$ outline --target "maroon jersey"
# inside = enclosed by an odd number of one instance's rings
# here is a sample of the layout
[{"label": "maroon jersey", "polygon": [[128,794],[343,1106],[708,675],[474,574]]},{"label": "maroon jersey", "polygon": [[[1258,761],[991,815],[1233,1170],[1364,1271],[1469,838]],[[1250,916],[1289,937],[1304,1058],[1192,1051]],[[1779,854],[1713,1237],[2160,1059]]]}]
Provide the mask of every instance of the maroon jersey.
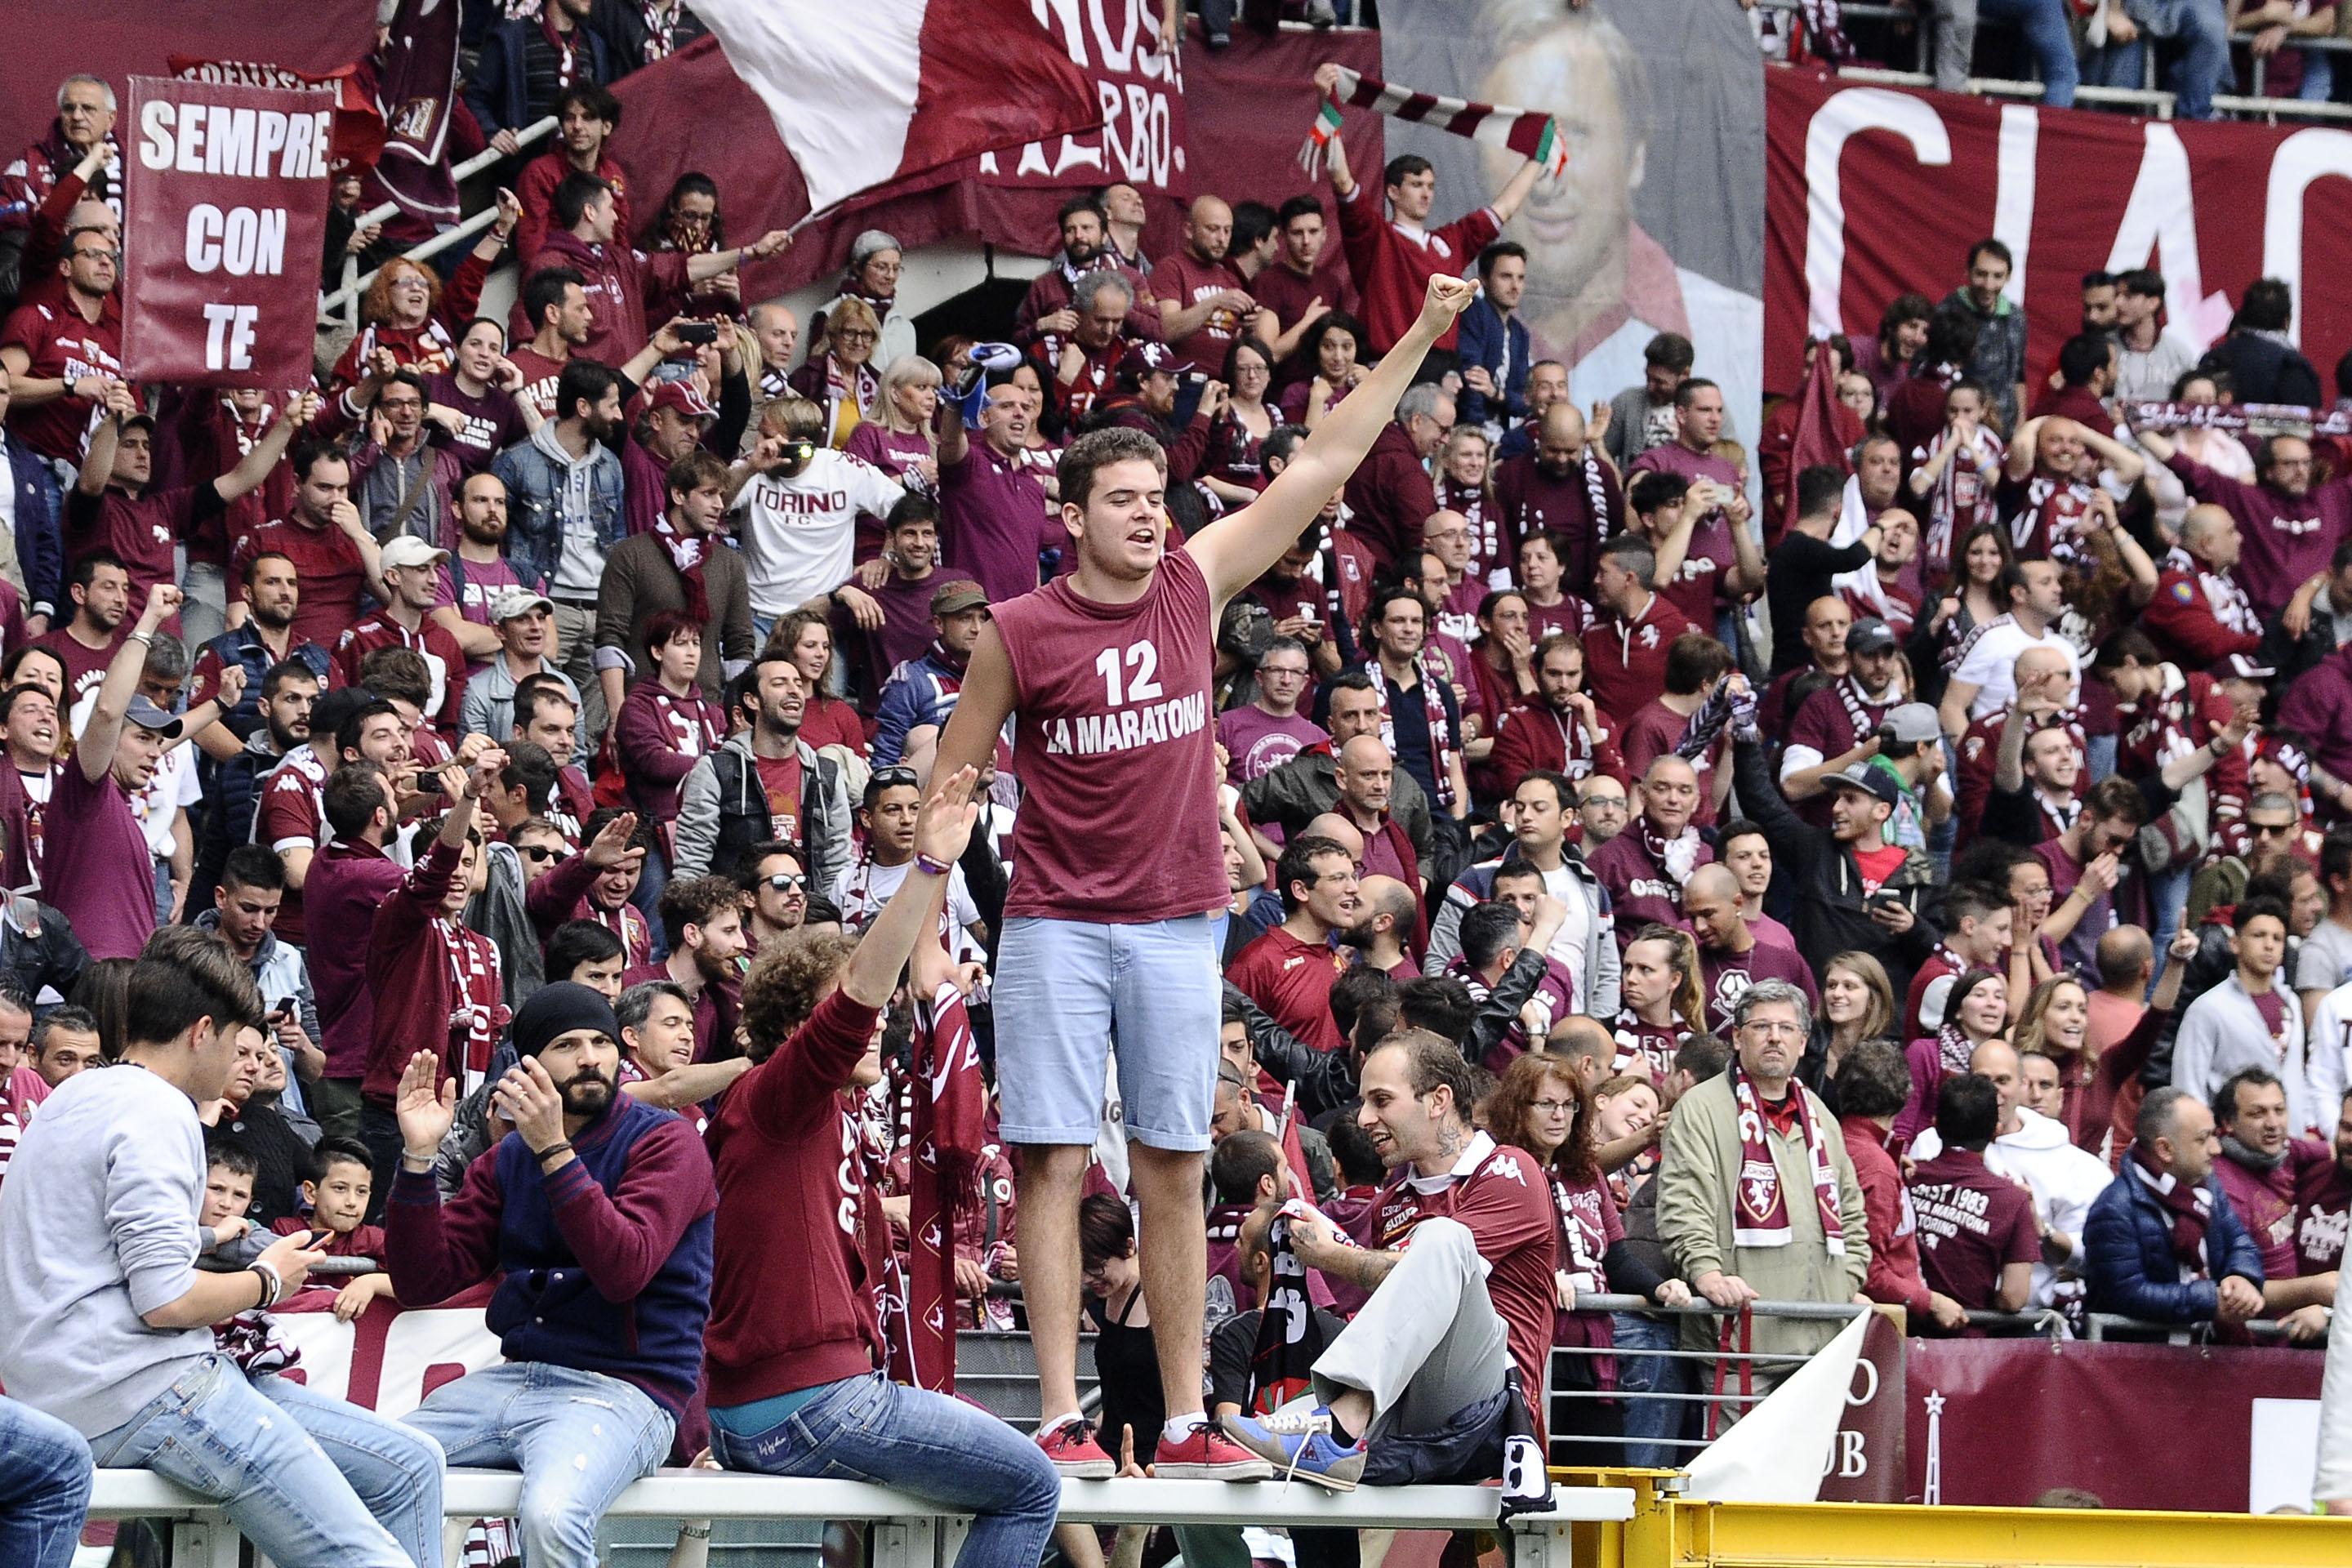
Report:
[{"label": "maroon jersey", "polygon": [[72,394],[71,385],[88,376],[121,379],[119,323],[107,312],[92,324],[69,304],[32,304],[20,306],[0,327],[0,346],[19,346],[30,360],[23,380],[63,380],[68,387],[67,394],[37,406],[16,405],[10,410],[9,427],[28,446],[45,457],[78,465],[100,405]]},{"label": "maroon jersey", "polygon": [[1631,622],[1612,615],[1593,623],[1582,635],[1587,658],[1585,685],[1602,718],[1613,728],[1622,729],[1663,687],[1664,670],[1672,643],[1682,635],[1700,630],[1662,594],[1653,594],[1639,620]]},{"label": "maroon jersey", "polygon": [[453,734],[459,731],[461,706],[468,662],[454,634],[428,616],[414,632],[394,620],[387,611],[379,609],[361,619],[342,636],[334,647],[338,681],[345,685],[358,684],[359,670],[367,655],[383,647],[404,647],[418,653],[425,664],[431,687],[423,717],[431,727]]},{"label": "maroon jersey", "polygon": [[2339,1268],[2352,1223],[2352,1171],[2332,1157],[2303,1164],[2298,1170],[2294,1237],[2298,1274],[2304,1277]]},{"label": "maroon jersey", "polygon": [[1426,1218],[1449,1217],[1467,1227],[1489,1269],[1486,1283],[1494,1307],[1504,1320],[1512,1359],[1525,1385],[1539,1388],[1550,1345],[1558,1297],[1553,1275],[1559,1265],[1558,1223],[1548,1176],[1525,1150],[1496,1146],[1483,1131],[1473,1137],[1448,1184],[1433,1193],[1417,1193],[1402,1173],[1381,1190],[1380,1201],[1367,1209],[1354,1233],[1365,1245],[1383,1250],[1401,1250],[1409,1246],[1412,1230]]},{"label": "maroon jersey", "polygon": [[1027,793],[1014,827],[1012,878],[1004,914],[1118,924],[1146,922],[1207,912],[1228,901],[1216,812],[1218,781],[1210,705],[1212,623],[1209,585],[1189,553],[1167,552],[1143,595],[1129,605],[1102,604],[1081,597],[1066,577],[992,608],[1013,669],[1016,701],[1015,769]]},{"label": "maroon jersey", "polygon": [[[1181,309],[1188,309],[1226,290],[1247,292],[1247,282],[1229,259],[1205,261],[1181,250],[1160,260],[1152,270],[1154,294],[1163,302],[1172,301]],[[1226,355],[1242,327],[1241,313],[1221,305],[1211,310],[1199,326],[1181,342],[1171,344],[1181,358],[1192,360],[1203,374],[1221,379]]]},{"label": "maroon jersey", "polygon": [[1667,1026],[1652,1025],[1629,1009],[1620,1013],[1613,1030],[1617,1048],[1611,1068],[1612,1076],[1631,1072],[1644,1074],[1654,1084],[1664,1085],[1672,1071],[1675,1056],[1689,1038],[1689,1031],[1678,1021]]},{"label": "maroon jersey", "polygon": [[1915,1170],[1908,1185],[1917,1226],[1921,1269],[1926,1284],[1971,1310],[1992,1310],[2005,1265],[2038,1262],[2042,1251],[2030,1194],[2010,1180],[1989,1171],[1982,1152],[1950,1149]]},{"label": "maroon jersey", "polygon": [[1331,1053],[1345,1046],[1329,1007],[1332,983],[1346,968],[1345,961],[1327,943],[1306,943],[1278,926],[1246,945],[1228,967],[1226,978],[1268,1013],[1275,1022],[1315,1049]]}]

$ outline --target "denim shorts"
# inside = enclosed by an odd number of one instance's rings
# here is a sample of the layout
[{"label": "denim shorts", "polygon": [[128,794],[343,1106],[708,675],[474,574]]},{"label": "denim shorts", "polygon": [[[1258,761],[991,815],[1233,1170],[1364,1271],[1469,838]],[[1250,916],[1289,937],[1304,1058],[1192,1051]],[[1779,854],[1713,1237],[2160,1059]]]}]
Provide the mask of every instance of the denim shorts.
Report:
[{"label": "denim shorts", "polygon": [[1104,1116],[1111,1052],[1117,1043],[1118,1119],[1132,1140],[1163,1151],[1197,1152],[1209,1150],[1223,996],[1210,919],[1204,914],[1137,924],[1107,924],[1033,916],[1005,921],[992,990],[1003,1138],[1013,1144],[1093,1144]]}]

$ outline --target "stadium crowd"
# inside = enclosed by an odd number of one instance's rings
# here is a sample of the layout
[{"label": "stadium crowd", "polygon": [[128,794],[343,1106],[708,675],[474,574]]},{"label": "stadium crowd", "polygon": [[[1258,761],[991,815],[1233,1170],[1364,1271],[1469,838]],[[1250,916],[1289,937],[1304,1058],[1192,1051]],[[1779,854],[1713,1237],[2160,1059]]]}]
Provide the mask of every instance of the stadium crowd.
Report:
[{"label": "stadium crowd", "polygon": [[[32,169],[19,296],[0,331],[0,1560],[68,1562],[95,1465],[152,1468],[215,1498],[275,1561],[437,1565],[443,1465],[520,1468],[522,1560],[585,1567],[610,1500],[664,1462],[886,1480],[978,1515],[962,1563],[1027,1568],[1048,1548],[1064,1476],[1300,1477],[1332,1488],[1493,1476],[1526,1426],[1587,1460],[1673,1463],[1713,1420],[1699,1390],[1715,1318],[1576,1310],[1582,1297],[1887,1303],[1919,1333],[1980,1333],[1986,1312],[2120,1313],[2183,1338],[2324,1337],[2352,1203],[2352,446],[2283,426],[2242,442],[2233,404],[2320,401],[2267,280],[2202,356],[2166,330],[2159,276],[2087,279],[2079,335],[2030,342],[1994,240],[1889,303],[1875,340],[1812,344],[1806,385],[1748,429],[1675,335],[1650,342],[1643,383],[1584,410],[1516,319],[1528,257],[1498,234],[1536,178],[1457,192],[1411,156],[1273,208],[1202,195],[1157,258],[1131,186],[1070,199],[1051,262],[995,339],[919,342],[890,234],[859,234],[821,311],[740,300],[738,268],[789,242],[722,243],[724,193],[689,175],[656,209],[613,164],[614,62],[677,43],[683,10],[559,1],[487,37],[468,100],[492,139],[551,111],[563,126],[451,275],[388,261],[358,337],[309,386],[215,392],[121,379],[111,88],[74,77]],[[961,1013],[985,1073],[952,1269],[961,1323],[1030,1331],[1045,1415],[1035,1438],[903,1378],[924,1063]],[[279,1314],[433,1305],[480,1287],[504,1355],[393,1422],[303,1386]],[[1756,1352],[1809,1352],[1835,1325],[1758,1316]],[[1079,1412],[1080,1324],[1095,1333],[1102,1423]],[[1238,1531],[1185,1530],[1187,1560],[1240,1561]],[[486,277],[514,261],[513,317],[476,314]]]}]

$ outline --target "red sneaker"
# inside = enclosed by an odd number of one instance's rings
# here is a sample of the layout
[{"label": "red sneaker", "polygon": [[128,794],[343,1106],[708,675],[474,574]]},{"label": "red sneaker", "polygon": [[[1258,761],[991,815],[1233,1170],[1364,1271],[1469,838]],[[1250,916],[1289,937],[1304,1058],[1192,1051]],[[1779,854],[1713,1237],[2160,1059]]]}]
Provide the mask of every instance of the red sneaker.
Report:
[{"label": "red sneaker", "polygon": [[1101,1479],[1114,1477],[1117,1468],[1114,1460],[1094,1439],[1091,1430],[1082,1419],[1071,1418],[1038,1436],[1037,1441],[1060,1475],[1066,1479]]},{"label": "red sneaker", "polygon": [[1249,1480],[1269,1478],[1273,1473],[1272,1464],[1232,1441],[1211,1423],[1194,1422],[1185,1440],[1172,1445],[1163,1435],[1157,1447],[1153,1471],[1159,1478]]}]

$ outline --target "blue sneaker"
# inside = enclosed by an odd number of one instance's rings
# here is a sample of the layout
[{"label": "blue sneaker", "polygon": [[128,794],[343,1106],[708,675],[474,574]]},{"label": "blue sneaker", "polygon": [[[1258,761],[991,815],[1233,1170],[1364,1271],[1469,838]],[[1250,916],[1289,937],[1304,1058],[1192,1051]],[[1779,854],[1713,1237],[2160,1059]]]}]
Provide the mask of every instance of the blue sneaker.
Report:
[{"label": "blue sneaker", "polygon": [[1301,1479],[1335,1491],[1355,1490],[1366,1463],[1364,1446],[1342,1446],[1331,1436],[1332,1422],[1328,1406],[1310,1410],[1280,1411],[1261,1416],[1235,1415],[1223,1417],[1223,1430],[1237,1445],[1265,1458],[1279,1469],[1279,1479]]}]

